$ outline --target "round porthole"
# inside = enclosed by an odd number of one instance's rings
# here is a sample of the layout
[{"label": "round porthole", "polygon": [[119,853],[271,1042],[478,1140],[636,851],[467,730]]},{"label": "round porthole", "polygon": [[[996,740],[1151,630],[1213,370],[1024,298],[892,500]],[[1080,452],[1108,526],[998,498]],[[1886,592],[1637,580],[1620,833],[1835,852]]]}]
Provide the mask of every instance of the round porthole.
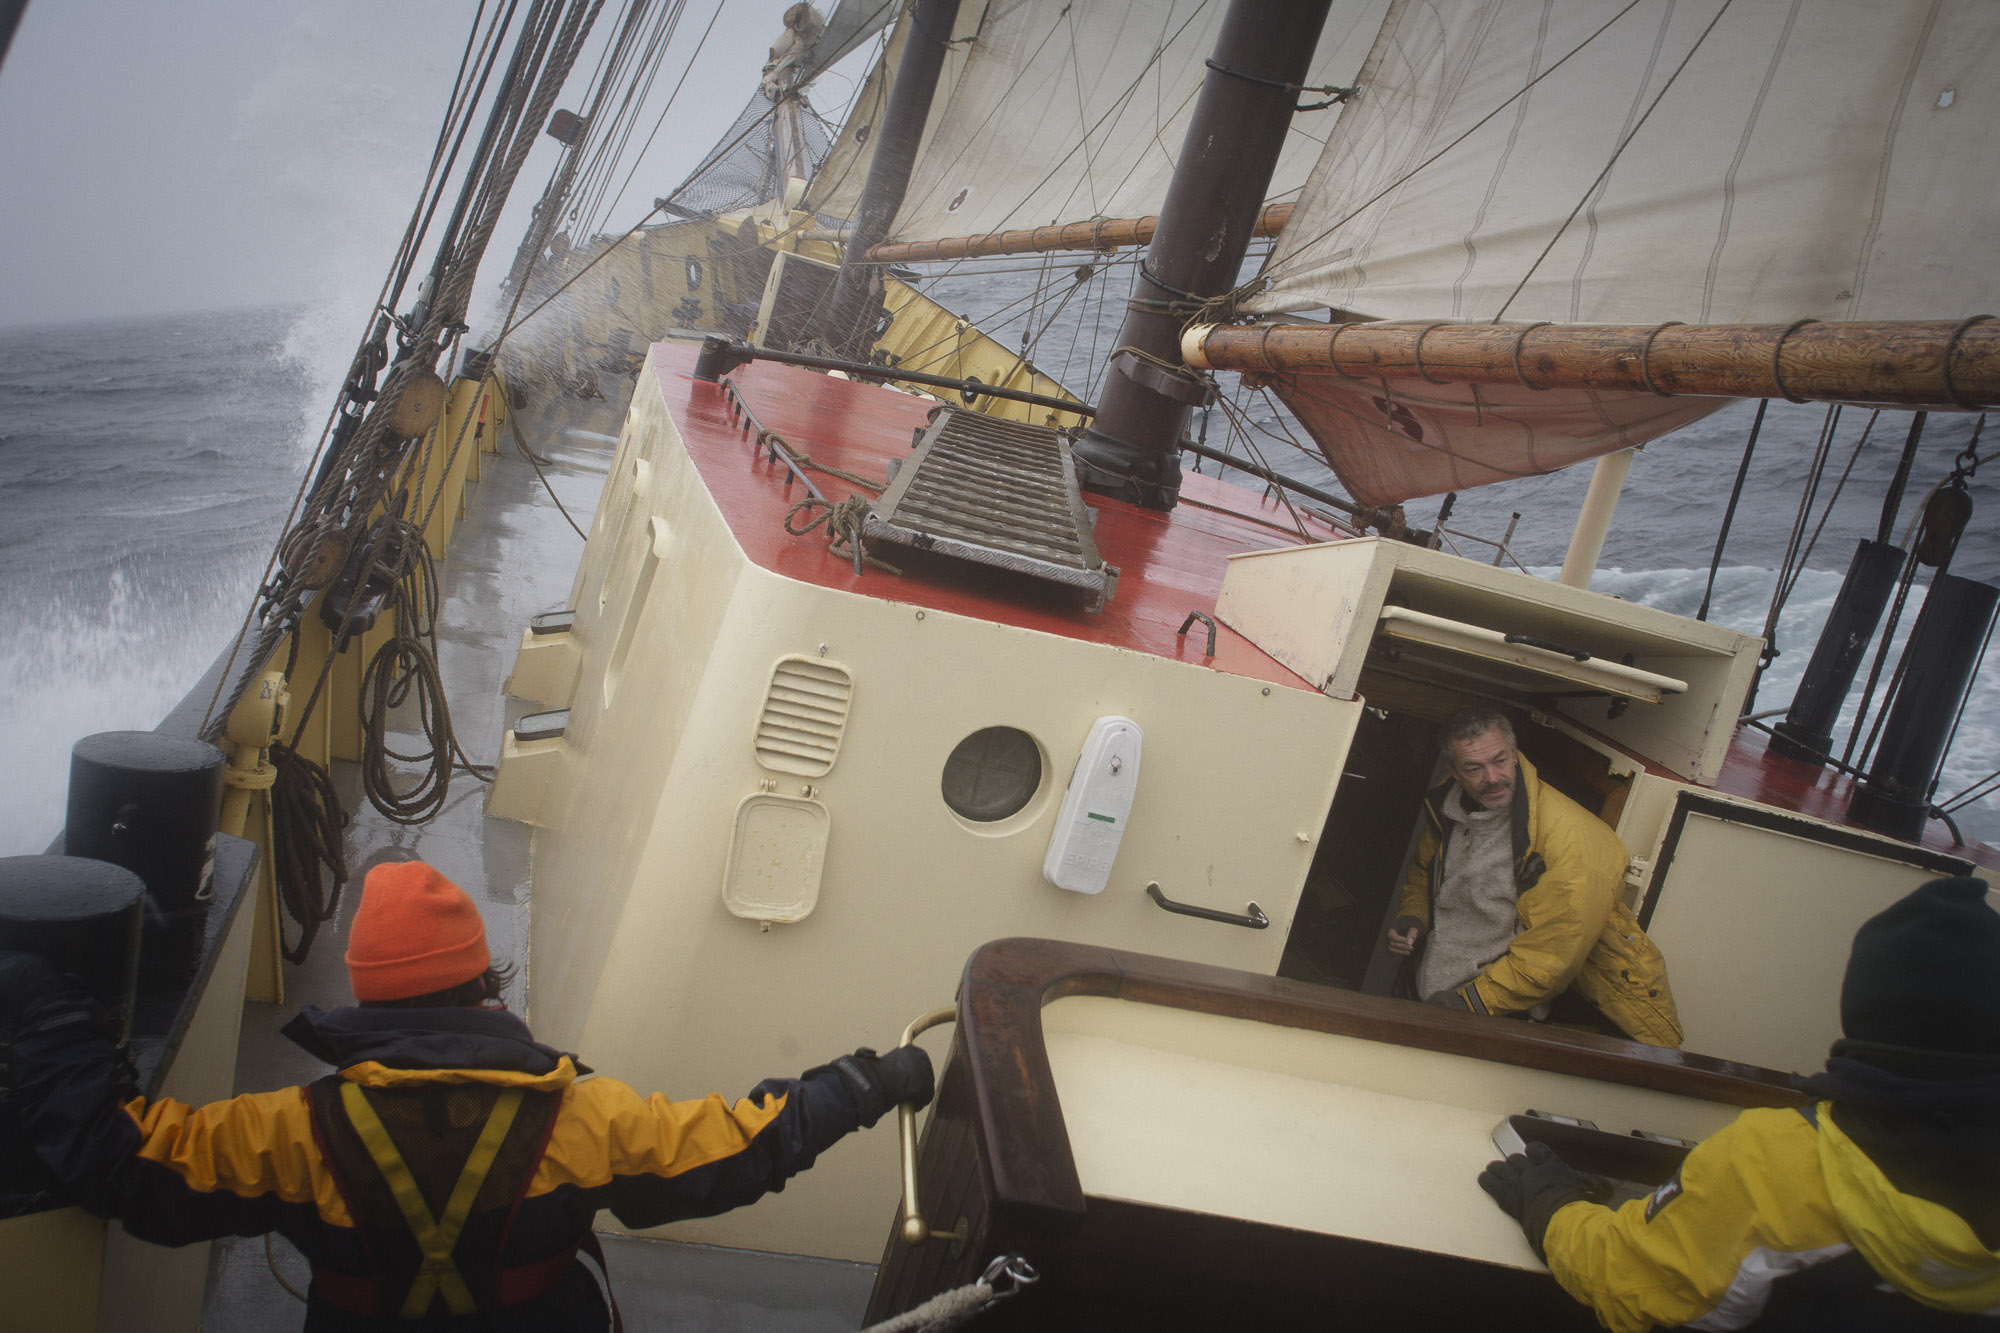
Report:
[{"label": "round porthole", "polygon": [[1042,766],[1038,745],[1026,732],[1011,727],[997,726],[983,729],[966,737],[953,749],[944,766],[941,785],[943,798],[951,810],[966,819],[984,824],[1004,820],[1025,808],[1041,784]]}]

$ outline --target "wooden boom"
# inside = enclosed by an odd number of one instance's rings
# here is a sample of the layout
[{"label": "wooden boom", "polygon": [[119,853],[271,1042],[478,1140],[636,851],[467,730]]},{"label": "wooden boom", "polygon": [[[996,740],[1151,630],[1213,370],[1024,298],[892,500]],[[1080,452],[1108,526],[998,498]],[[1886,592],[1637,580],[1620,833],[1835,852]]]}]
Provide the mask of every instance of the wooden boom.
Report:
[{"label": "wooden boom", "polygon": [[[1157,214],[1138,218],[1106,219],[919,242],[894,243],[875,246],[866,251],[865,260],[876,263],[926,262],[1007,254],[1069,250],[1096,252],[1150,244],[1158,221]],[[1255,238],[1273,236],[1282,229],[1294,209],[1291,202],[1267,204],[1256,221],[1252,234]]]},{"label": "wooden boom", "polygon": [[1984,315],[1960,321],[1799,322],[1789,325],[1588,325],[1395,322],[1243,326],[1195,325],[1183,335],[1182,354],[1191,368],[1356,378],[1647,391],[1657,394],[1847,402],[1976,410],[2000,404],[2000,321]]}]

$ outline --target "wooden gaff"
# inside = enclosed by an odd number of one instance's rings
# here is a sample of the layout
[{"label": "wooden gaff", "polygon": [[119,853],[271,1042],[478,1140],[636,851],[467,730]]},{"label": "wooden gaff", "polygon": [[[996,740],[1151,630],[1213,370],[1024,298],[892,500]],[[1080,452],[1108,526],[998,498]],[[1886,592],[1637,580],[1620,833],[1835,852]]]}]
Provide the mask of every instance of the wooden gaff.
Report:
[{"label": "wooden gaff", "polygon": [[1975,410],[2000,405],[2000,320],[1979,316],[1959,321],[1798,322],[1790,325],[1623,325],[1473,324],[1402,322],[1244,326],[1196,325],[1183,334],[1182,353],[1189,367],[1358,378],[1651,392],[1657,394],[1847,402]]},{"label": "wooden gaff", "polygon": [[[903,263],[940,261],[1008,254],[1059,251],[1097,252],[1150,244],[1158,221],[1157,214],[1137,218],[1105,219],[918,242],[895,243],[873,246],[864,257],[871,263]],[[1267,204],[1256,219],[1252,235],[1259,238],[1276,235],[1290,218],[1294,205],[1289,202]]]}]

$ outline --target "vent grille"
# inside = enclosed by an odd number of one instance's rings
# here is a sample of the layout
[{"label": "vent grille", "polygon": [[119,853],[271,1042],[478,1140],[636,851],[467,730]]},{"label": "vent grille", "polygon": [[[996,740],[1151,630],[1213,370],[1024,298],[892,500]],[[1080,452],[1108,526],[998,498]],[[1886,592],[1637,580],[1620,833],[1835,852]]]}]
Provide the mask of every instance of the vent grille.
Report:
[{"label": "vent grille", "polygon": [[760,764],[772,770],[806,776],[818,776],[830,771],[838,752],[852,694],[851,680],[845,669],[812,659],[794,657],[782,659],[775,668],[756,732],[754,751]]}]

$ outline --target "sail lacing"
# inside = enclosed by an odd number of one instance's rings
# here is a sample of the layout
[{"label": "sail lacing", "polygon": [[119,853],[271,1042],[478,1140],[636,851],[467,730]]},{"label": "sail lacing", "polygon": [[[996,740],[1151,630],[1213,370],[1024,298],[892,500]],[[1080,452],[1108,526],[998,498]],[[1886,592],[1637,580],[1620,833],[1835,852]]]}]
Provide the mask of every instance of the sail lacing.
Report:
[{"label": "sail lacing", "polygon": [[1223,65],[1211,58],[1204,61],[1206,68],[1249,83],[1284,89],[1294,94],[1311,92],[1323,95],[1327,99],[1318,103],[1297,105],[1294,109],[1301,112],[1318,110],[1345,102],[1359,91],[1357,87],[1338,85],[1307,85],[1276,80],[1252,74]]}]

